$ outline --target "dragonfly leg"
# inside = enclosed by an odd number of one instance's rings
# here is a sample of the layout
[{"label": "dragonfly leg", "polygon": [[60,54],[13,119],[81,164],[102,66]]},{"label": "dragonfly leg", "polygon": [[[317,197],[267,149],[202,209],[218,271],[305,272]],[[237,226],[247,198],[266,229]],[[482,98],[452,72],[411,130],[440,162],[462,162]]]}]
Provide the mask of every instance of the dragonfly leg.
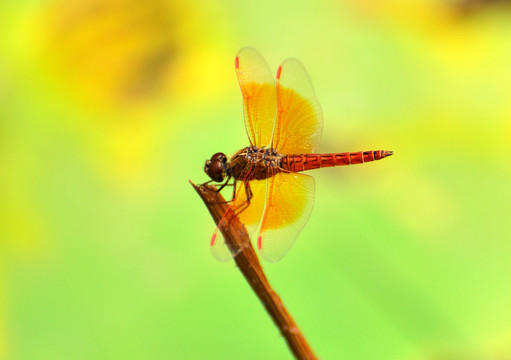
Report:
[{"label": "dragonfly leg", "polygon": [[236,191],[236,187],[237,183],[236,179],[235,179],[232,185],[233,185],[233,192],[231,200],[227,202],[233,202],[235,199]]},{"label": "dragonfly leg", "polygon": [[217,203],[217,204],[222,203],[231,203],[235,200],[236,190],[236,186],[237,182],[235,179],[232,184],[228,184],[226,183],[222,185],[222,187],[217,190],[217,192],[221,190],[223,187],[228,186],[233,186],[233,191],[231,200],[225,200],[227,201]]},{"label": "dragonfly leg", "polygon": [[245,185],[245,190],[247,198],[247,203],[248,203],[247,207],[250,203],[251,198],[252,200],[253,194],[249,183],[248,181]]},{"label": "dragonfly leg", "polygon": [[[233,184],[230,184],[228,183],[231,177],[232,176],[229,176],[226,181],[222,184],[221,183],[221,187],[216,190],[216,192],[220,192],[225,186],[233,186]],[[209,184],[215,180],[210,180],[206,182],[199,185],[200,186],[204,186]]]},{"label": "dragonfly leg", "polygon": [[[224,187],[229,186],[233,186],[233,194],[231,200],[226,200],[226,201],[210,203],[211,204],[218,204],[231,203],[234,201],[236,192],[236,180],[231,184],[227,183],[230,181],[231,177],[230,175],[227,180],[216,190],[216,192],[220,192]],[[209,180],[208,183],[210,182]]]},{"label": "dragonfly leg", "polygon": [[219,192],[227,185],[231,178],[231,176],[229,175],[225,182],[221,185],[221,187],[217,189],[217,192]]},{"label": "dragonfly leg", "polygon": [[246,182],[245,183],[245,187],[246,199],[247,199],[238,209],[237,208],[236,215],[238,215],[244,211],[250,205],[250,201],[253,196],[253,195],[252,191],[250,187],[250,183],[248,181]]},{"label": "dragonfly leg", "polygon": [[210,180],[206,182],[199,185],[199,186],[203,187],[203,186],[207,185],[213,181],[214,180]]}]

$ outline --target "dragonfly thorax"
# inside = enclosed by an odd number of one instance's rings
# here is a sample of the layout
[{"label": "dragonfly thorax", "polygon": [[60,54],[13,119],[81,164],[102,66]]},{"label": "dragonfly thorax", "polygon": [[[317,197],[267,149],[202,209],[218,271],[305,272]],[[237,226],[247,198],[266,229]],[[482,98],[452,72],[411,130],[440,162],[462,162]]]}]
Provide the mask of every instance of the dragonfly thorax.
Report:
[{"label": "dragonfly thorax", "polygon": [[278,153],[275,149],[271,148],[258,147],[254,146],[250,146],[241,150],[232,157],[226,168],[227,172],[237,180],[249,181],[254,179],[258,180],[262,180],[272,176],[281,171],[281,167],[282,155]]},{"label": "dragonfly thorax", "polygon": [[266,166],[279,166],[280,164],[281,155],[273,148],[264,148],[253,146],[251,146],[245,149],[247,150],[246,154],[248,161],[252,163],[260,163]]}]

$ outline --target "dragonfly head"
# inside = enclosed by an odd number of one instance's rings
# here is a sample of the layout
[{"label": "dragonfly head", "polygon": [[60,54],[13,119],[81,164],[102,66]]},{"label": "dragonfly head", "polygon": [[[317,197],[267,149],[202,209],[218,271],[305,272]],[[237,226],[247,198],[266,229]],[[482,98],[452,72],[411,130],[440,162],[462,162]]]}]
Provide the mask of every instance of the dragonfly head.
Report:
[{"label": "dragonfly head", "polygon": [[223,182],[225,176],[226,170],[227,158],[224,153],[215,153],[211,158],[211,159],[206,161],[205,164],[204,170],[209,177],[216,182]]}]

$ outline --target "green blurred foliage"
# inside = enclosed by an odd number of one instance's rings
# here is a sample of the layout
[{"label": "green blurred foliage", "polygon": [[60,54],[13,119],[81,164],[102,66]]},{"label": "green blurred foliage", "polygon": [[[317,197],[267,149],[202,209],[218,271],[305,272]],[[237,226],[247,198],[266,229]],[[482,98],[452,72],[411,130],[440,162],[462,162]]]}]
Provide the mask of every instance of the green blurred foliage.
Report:
[{"label": "green blurred foliage", "polygon": [[220,2],[84,0],[78,2],[25,0],[0,2],[0,335],[1,359],[291,359],[284,341],[233,264],[218,263],[209,255],[208,242],[215,225],[187,181],[204,182],[203,161],[217,151],[233,153],[248,143],[243,126],[241,100],[232,62],[238,49],[249,44],[259,49],[274,70],[285,57],[299,57],[310,73],[325,116],[322,152],[392,149],[396,155],[377,163],[317,171],[315,210],[291,252],[278,264],[264,264],[268,277],[321,359],[511,359],[511,225],[511,174],[509,158],[511,147],[511,10],[505,1],[296,1]]}]

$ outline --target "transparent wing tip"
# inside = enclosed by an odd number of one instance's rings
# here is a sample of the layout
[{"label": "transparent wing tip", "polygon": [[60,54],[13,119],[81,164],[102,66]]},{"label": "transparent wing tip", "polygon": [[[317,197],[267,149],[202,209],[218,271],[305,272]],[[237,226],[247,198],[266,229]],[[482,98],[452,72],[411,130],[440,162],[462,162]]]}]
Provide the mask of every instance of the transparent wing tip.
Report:
[{"label": "transparent wing tip", "polygon": [[222,262],[226,262],[232,259],[232,256],[230,251],[226,244],[222,235],[217,228],[216,228],[212,236],[210,244],[210,249],[213,256],[217,260]]}]

